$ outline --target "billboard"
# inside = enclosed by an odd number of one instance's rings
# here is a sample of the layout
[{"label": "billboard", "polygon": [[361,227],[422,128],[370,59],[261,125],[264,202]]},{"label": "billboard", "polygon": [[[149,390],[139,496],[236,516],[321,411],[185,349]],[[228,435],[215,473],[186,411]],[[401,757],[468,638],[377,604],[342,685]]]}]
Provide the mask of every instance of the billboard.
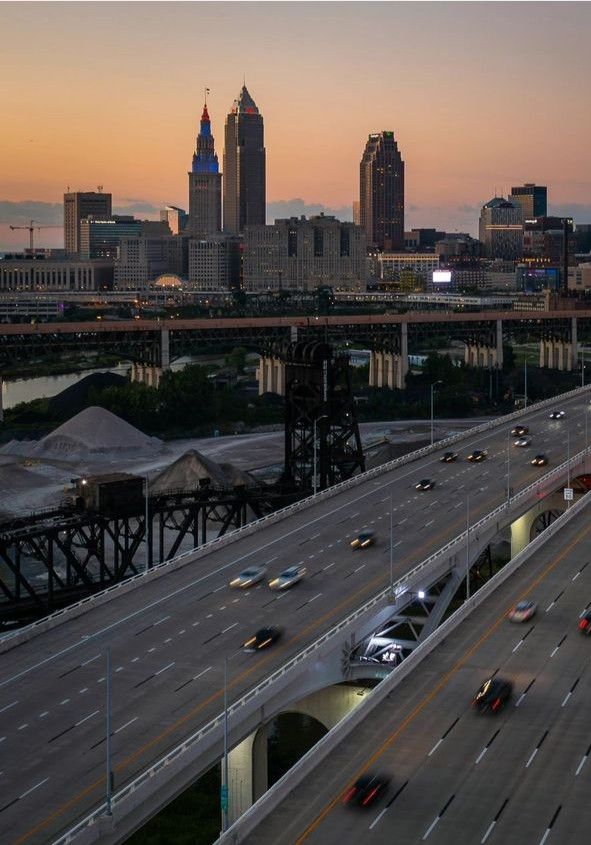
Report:
[{"label": "billboard", "polygon": [[432,278],[433,284],[450,284],[452,280],[452,275],[451,271],[445,270],[439,270],[433,271]]}]

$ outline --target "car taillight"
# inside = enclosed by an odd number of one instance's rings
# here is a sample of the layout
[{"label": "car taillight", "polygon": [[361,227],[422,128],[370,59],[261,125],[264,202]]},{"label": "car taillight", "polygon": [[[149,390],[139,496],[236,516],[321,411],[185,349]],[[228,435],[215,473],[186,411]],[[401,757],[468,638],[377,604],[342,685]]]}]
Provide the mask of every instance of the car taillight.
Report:
[{"label": "car taillight", "polygon": [[587,619],[581,619],[579,623],[579,627],[581,630],[585,630],[589,624]]},{"label": "car taillight", "polygon": [[362,806],[367,806],[373,799],[378,791],[378,787],[376,785],[369,793],[362,802]]},{"label": "car taillight", "polygon": [[495,711],[498,709],[501,703],[501,702],[500,698],[496,698],[492,705],[492,710]]},{"label": "car taillight", "polygon": [[352,787],[345,795],[343,799],[343,803],[345,804],[349,802],[352,799],[356,792],[356,788]]}]

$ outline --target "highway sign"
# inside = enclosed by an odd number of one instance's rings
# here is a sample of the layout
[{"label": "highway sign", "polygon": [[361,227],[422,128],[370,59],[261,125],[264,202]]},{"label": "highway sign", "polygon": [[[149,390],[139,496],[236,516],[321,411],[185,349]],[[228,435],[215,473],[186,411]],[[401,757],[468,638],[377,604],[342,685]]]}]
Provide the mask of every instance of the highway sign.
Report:
[{"label": "highway sign", "polygon": [[228,789],[227,785],[221,785],[221,807],[225,812],[228,808]]},{"label": "highway sign", "polygon": [[567,501],[573,501],[574,497],[573,490],[573,488],[564,488],[564,500]]}]

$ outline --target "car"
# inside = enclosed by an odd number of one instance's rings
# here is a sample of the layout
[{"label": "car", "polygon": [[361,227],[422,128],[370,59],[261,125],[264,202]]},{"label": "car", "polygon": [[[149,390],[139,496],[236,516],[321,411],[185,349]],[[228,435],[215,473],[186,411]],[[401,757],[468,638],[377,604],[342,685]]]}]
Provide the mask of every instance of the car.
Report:
[{"label": "car", "polygon": [[530,437],[522,436],[524,437],[520,437],[514,441],[514,446],[519,447],[527,447],[530,445],[531,441]]},{"label": "car", "polygon": [[433,489],[435,485],[435,482],[429,479],[422,479],[415,485],[415,489],[419,491],[425,491]]},{"label": "car", "polygon": [[467,460],[473,462],[480,462],[486,459],[487,455],[487,450],[474,450],[469,456],[468,454]]},{"label": "car", "polygon": [[264,579],[267,572],[266,566],[253,566],[244,570],[237,576],[230,581],[230,587],[235,588],[240,588],[245,589],[255,585]]},{"label": "car", "polygon": [[480,714],[489,713],[497,713],[510,698],[513,690],[513,685],[510,681],[497,677],[492,677],[485,681],[478,690],[472,701],[472,705]]},{"label": "car", "polygon": [[343,797],[343,805],[354,806],[363,808],[368,807],[376,801],[386,790],[390,782],[388,777],[380,774],[370,774],[369,773],[360,777],[347,791]]},{"label": "car", "polygon": [[581,633],[587,635],[591,635],[591,610],[586,610],[580,617],[578,626]]},{"label": "car", "polygon": [[521,437],[525,435],[529,434],[529,430],[528,426],[520,425],[516,425],[513,429],[512,427],[510,434],[514,437]]},{"label": "car", "polygon": [[547,456],[543,454],[539,454],[534,456],[534,457],[531,461],[531,466],[546,466],[548,462]]},{"label": "car", "polygon": [[360,532],[356,538],[351,542],[351,548],[355,549],[362,548],[367,548],[375,543],[375,533],[371,530],[366,529]]},{"label": "car", "polygon": [[550,414],[550,419],[563,419],[566,415],[564,411],[562,410],[553,410]]},{"label": "car", "polygon": [[458,456],[457,453],[450,451],[444,453],[442,457],[440,458],[440,462],[446,463],[450,463],[456,461]]},{"label": "car", "polygon": [[256,633],[243,644],[243,648],[245,651],[252,652],[259,651],[268,647],[276,642],[280,638],[282,631],[279,627],[269,626],[258,630]]},{"label": "car", "polygon": [[537,610],[537,604],[531,600],[522,600],[512,607],[508,614],[508,619],[513,622],[524,622],[530,620]]},{"label": "car", "polygon": [[269,582],[269,587],[272,589],[281,591],[290,588],[302,580],[306,572],[306,567],[299,565],[295,565],[286,569]]}]

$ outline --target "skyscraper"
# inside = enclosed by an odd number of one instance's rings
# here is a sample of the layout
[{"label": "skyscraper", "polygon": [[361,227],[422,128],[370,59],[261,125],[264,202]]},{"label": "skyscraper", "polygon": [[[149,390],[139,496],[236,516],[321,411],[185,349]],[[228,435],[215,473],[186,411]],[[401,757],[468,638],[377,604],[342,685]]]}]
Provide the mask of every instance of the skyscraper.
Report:
[{"label": "skyscraper", "polygon": [[523,186],[512,187],[509,200],[520,205],[522,209],[524,220],[531,218],[544,217],[547,215],[547,187],[525,182]]},{"label": "skyscraper", "polygon": [[191,170],[188,174],[189,178],[189,210],[188,233],[196,235],[210,234],[221,231],[221,192],[222,176],[219,172],[218,160],[214,147],[214,139],[212,135],[209,114],[205,102],[200,124],[200,131],[196,140],[196,147],[193,157]]},{"label": "skyscraper", "polygon": [[241,233],[246,225],[265,225],[266,219],[265,158],[263,117],[244,84],[240,94],[226,120],[225,131],[224,170],[224,206],[223,211],[224,231],[231,234]]},{"label": "skyscraper", "polygon": [[68,192],[64,194],[64,242],[66,253],[71,256],[78,255],[81,248],[80,235],[80,221],[91,216],[100,219],[110,219],[112,211],[112,194],[100,192]]},{"label": "skyscraper", "polygon": [[360,223],[366,232],[368,250],[390,251],[404,249],[404,164],[392,131],[384,131],[369,135],[360,166]]},{"label": "skyscraper", "polygon": [[479,238],[483,245],[485,257],[492,259],[517,260],[522,257],[523,249],[523,211],[518,203],[502,197],[494,197],[482,207],[479,223]]}]

